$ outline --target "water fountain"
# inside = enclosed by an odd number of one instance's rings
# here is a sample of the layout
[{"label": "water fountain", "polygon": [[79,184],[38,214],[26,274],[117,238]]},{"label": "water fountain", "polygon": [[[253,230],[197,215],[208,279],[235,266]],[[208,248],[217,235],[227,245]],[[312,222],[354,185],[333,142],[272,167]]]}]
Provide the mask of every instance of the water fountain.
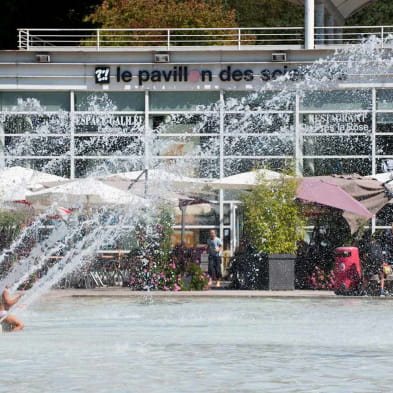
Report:
[{"label": "water fountain", "polygon": [[[208,300],[165,299],[141,304],[141,299],[72,299],[50,298],[46,302],[11,311],[27,319],[29,327],[22,335],[0,337],[5,354],[0,362],[4,373],[1,386],[15,388],[19,391],[42,392],[44,386],[57,391],[78,391],[82,382],[85,392],[104,392],[110,380],[112,392],[144,389],[151,392],[257,391],[261,385],[269,391],[304,391],[304,386],[312,385],[310,389],[335,392],[344,388],[353,392],[384,391],[384,386],[391,383],[387,367],[391,355],[387,349],[392,341],[388,304],[360,299],[302,299],[290,300],[216,299],[213,306]],[[369,80],[375,77],[368,71],[392,73],[393,60],[387,57],[376,37],[358,46],[345,48],[329,58],[303,69],[289,90],[287,82],[290,74],[266,83],[263,90],[239,99],[234,97],[226,102],[227,109],[238,112],[227,124],[228,139],[224,148],[231,149],[233,156],[241,155],[246,147],[259,152],[285,150],[292,156],[297,131],[289,114],[284,111],[294,105],[294,94],[300,100],[312,92],[317,103],[319,91],[347,84],[353,77]],[[130,189],[130,202],[117,206],[88,206],[88,213],[85,199],[71,207],[78,210],[66,221],[58,220],[44,239],[40,241],[0,279],[0,290],[6,285],[15,290],[33,273],[47,264],[51,256],[61,255],[62,259],[48,268],[48,272],[26,292],[22,302],[29,306],[65,276],[89,261],[99,250],[113,244],[125,233],[137,237],[138,228],[145,227],[147,242],[157,245],[158,241],[156,227],[162,204],[171,207],[164,195],[178,190],[171,182],[162,178],[148,180],[147,205],[133,204]],[[105,133],[111,126],[113,105],[107,97],[99,98],[91,96],[86,103],[100,113],[99,136],[75,147],[79,149],[102,145],[113,151],[113,157],[104,164],[90,169],[87,177],[102,176],[115,172],[158,169],[181,175],[193,175],[196,158],[216,156],[223,147],[218,134],[184,152],[182,159],[161,163],[154,159],[161,151],[170,149],[173,142],[163,143],[161,135],[190,120],[190,115],[173,115],[152,131],[136,121],[133,131],[142,135],[119,150]],[[29,149],[43,149],[44,155],[51,155],[46,149],[61,148],[68,143],[49,146],[39,142],[43,134],[50,134],[54,126],[65,134],[63,142],[69,141],[67,113],[45,128],[31,126],[31,131],[7,148],[16,155]],[[330,114],[326,118],[310,119],[302,124],[302,135],[326,134],[340,127],[344,118]],[[47,217],[56,214],[57,203],[53,203],[39,213],[32,223],[24,229],[9,248],[12,253],[47,222]],[[185,144],[202,129],[217,127],[217,117],[202,113],[187,136],[177,138]],[[40,168],[47,172],[55,172],[70,154],[67,148]],[[250,137],[245,146],[244,135],[260,128],[275,135],[270,138]],[[42,108],[38,101],[22,100],[18,105],[41,112]],[[213,164],[202,169],[206,177],[218,176],[217,167]],[[242,172],[241,161],[234,159],[227,169]],[[202,112],[221,111],[219,103],[207,108],[200,108]],[[352,139],[353,144],[360,143],[353,130],[344,130]],[[358,89],[348,100],[356,96],[367,101],[364,91]],[[310,160],[307,167],[298,169],[311,174],[315,164]],[[129,156],[119,167],[117,157]],[[0,256],[0,264],[5,264],[6,256],[3,252]],[[27,362],[28,354],[34,354],[34,362]],[[92,361],[97,365],[93,372],[88,366]],[[142,149],[148,149],[149,154],[139,155]],[[279,114],[268,111],[281,109]],[[383,331],[383,340],[377,333]]]},{"label": "water fountain", "polygon": [[[289,155],[293,154],[294,139],[296,132],[290,115],[284,112],[294,105],[294,94],[302,100],[308,92],[315,92],[314,100],[319,100],[318,93],[323,89],[331,89],[354,78],[372,78],[368,71],[372,66],[375,71],[388,73],[393,67],[393,60],[387,59],[379,39],[372,37],[361,45],[340,50],[335,55],[309,66],[267,82],[261,91],[252,93],[241,99],[227,99],[226,110],[235,111],[239,114],[232,117],[227,126],[228,139],[224,148],[230,150],[234,157],[239,156],[247,149],[255,149],[256,155],[268,151],[287,151]],[[76,147],[77,151],[105,147],[105,151],[112,151],[112,157],[103,165],[98,165],[90,170],[88,177],[104,175],[111,171],[118,172],[126,169],[162,169],[182,176],[191,174],[195,169],[195,158],[216,157],[220,151],[220,138],[210,136],[196,145],[189,143],[194,134],[199,134],[201,130],[217,128],[218,115],[221,103],[199,108],[201,114],[187,136],[178,136],[178,142],[189,146],[183,153],[182,158],[165,164],[154,159],[163,151],[173,148],[173,140],[165,141],[159,136],[176,131],[176,126],[189,122],[194,115],[172,115],[152,131],[141,121],[134,122],[129,133],[142,135],[121,145],[107,134],[113,130],[114,118],[113,112],[117,108],[106,95],[92,95],[79,105],[97,115],[97,137],[83,141]],[[48,238],[42,242],[38,242],[28,255],[16,264],[0,282],[0,289],[9,284],[15,289],[36,269],[42,267],[50,256],[62,251],[64,260],[52,268],[53,272],[37,282],[26,296],[26,303],[34,292],[41,293],[82,262],[84,258],[102,247],[104,240],[111,243],[121,227],[120,223],[110,228],[98,225],[104,215],[120,215],[118,208],[132,227],[140,219],[153,221],[158,212],[134,206],[130,198],[131,206],[107,209],[95,212],[82,224],[76,220],[56,225]],[[10,155],[19,156],[39,149],[42,156],[55,155],[40,169],[51,174],[65,163],[71,152],[63,146],[69,146],[68,114],[61,112],[55,120],[36,126],[33,119],[21,116],[9,126],[17,132],[21,127],[26,131],[5,148]],[[150,207],[162,203],[162,195],[175,191],[171,182],[164,179],[155,178],[148,183],[151,191],[148,196]],[[344,120],[339,116],[330,116],[326,125],[323,120],[304,122],[302,130],[303,135],[328,133]],[[55,210],[53,205],[24,230],[10,247],[11,252],[39,226],[47,215]],[[36,99],[20,99],[18,105],[17,112],[32,111],[41,117],[44,109]],[[252,137],[244,140],[244,135],[261,129],[274,134],[272,138]],[[95,243],[79,235],[85,226],[91,227]],[[203,168],[204,174],[211,178],[217,175],[217,169],[214,164]],[[45,137],[50,136],[54,132],[65,135],[51,144],[43,143]],[[123,160],[121,168],[116,168],[118,156],[128,156],[129,160]],[[243,168],[236,168],[240,161],[233,159],[230,169],[239,172]],[[363,90],[357,90],[353,94],[365,100]],[[358,141],[352,134],[352,143],[357,145]],[[291,88],[286,87],[288,80],[292,80]],[[385,46],[392,42],[388,37]],[[4,253],[0,258],[0,264],[4,259]],[[271,114],[272,110],[283,112]],[[78,209],[85,208],[82,202]],[[6,116],[5,122],[12,120]],[[315,148],[312,142],[309,148]],[[141,163],[141,151],[144,157]]]}]

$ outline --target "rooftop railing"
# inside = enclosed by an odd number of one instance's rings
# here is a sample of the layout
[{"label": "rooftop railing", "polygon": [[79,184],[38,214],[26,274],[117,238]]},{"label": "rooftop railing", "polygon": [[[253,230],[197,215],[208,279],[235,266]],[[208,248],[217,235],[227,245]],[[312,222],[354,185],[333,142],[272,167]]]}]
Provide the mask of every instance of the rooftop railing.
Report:
[{"label": "rooftop railing", "polygon": [[[69,50],[82,49],[99,51],[104,50],[109,50],[119,47],[123,49],[138,50],[153,48],[159,50],[187,50],[187,48],[203,47],[206,49],[219,46],[224,48],[243,50],[251,48],[302,48],[304,44],[304,27],[271,27],[267,28],[235,28],[141,29],[18,29],[19,50]],[[314,34],[315,47],[322,46],[338,46],[359,43],[371,36],[385,39],[393,34],[393,26],[330,26],[328,27],[315,27]]]}]

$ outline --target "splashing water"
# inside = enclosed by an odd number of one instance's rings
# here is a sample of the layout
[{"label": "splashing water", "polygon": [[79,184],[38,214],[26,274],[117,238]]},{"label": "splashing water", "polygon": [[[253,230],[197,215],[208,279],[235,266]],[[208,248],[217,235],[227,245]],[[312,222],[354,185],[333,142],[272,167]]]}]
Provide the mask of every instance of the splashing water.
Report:
[{"label": "splashing water", "polygon": [[[144,120],[136,115],[131,123],[124,127],[116,126],[116,107],[107,95],[90,95],[81,105],[78,116],[91,116],[96,126],[94,136],[82,137],[75,146],[71,143],[70,114],[60,111],[49,117],[37,99],[19,100],[16,108],[4,117],[4,125],[15,134],[19,134],[5,148],[9,166],[19,162],[11,156],[37,155],[49,157],[39,170],[50,173],[62,172],[67,166],[71,155],[81,156],[90,151],[107,152],[106,160],[87,169],[87,177],[145,169],[159,169],[178,176],[198,176],[212,178],[252,169],[244,163],[244,156],[276,156],[291,157],[295,156],[296,123],[293,113],[297,99],[308,103],[309,107],[317,109],[323,100],[322,91],[349,86],[352,80],[374,82],[380,74],[388,74],[393,72],[393,59],[385,52],[379,38],[372,37],[360,45],[346,47],[327,58],[318,60],[313,64],[265,83],[263,88],[240,98],[234,94],[221,103],[197,107],[197,114],[176,114],[167,116],[154,127],[147,127]],[[63,277],[84,264],[102,248],[115,243],[122,235],[136,236],[137,228],[143,223],[150,243],[157,243],[155,224],[166,193],[178,190],[169,178],[149,178],[148,208],[131,203],[119,206],[100,206],[80,218],[86,207],[83,203],[76,206],[80,214],[65,222],[60,221],[51,229],[47,238],[37,242],[27,254],[18,261],[0,279],[0,291],[6,286],[15,289],[34,272],[47,265],[50,257],[61,255],[62,259],[49,268],[47,274],[37,281],[25,296],[24,303],[30,304]],[[311,116],[297,126],[303,135],[311,135],[305,151],[315,149],[314,135],[334,133],[345,120],[345,115],[329,113],[325,115]],[[45,225],[46,217],[55,212],[56,203],[37,216],[35,220],[21,232],[7,252],[14,252]],[[348,133],[346,149],[353,149],[363,142],[351,130],[343,129],[340,134]],[[347,101],[355,100],[368,103],[369,97],[363,89],[356,89],[348,94]],[[231,158],[224,168],[219,169],[218,158],[225,151]],[[327,143],[323,140],[326,149],[333,151],[346,135]],[[225,121],[225,139],[220,130],[220,117],[224,111],[231,114]],[[361,110],[351,115],[366,124],[370,119]],[[315,166],[311,161],[303,171],[311,174]],[[0,265],[5,263],[7,253],[0,254]],[[392,36],[383,43],[385,47],[392,44]],[[157,159],[165,155],[174,157],[166,160]],[[277,159],[277,166],[282,165],[282,159]],[[183,133],[186,126],[186,135],[180,135],[179,128]],[[27,116],[22,112],[35,112]],[[112,133],[120,134],[116,139]]]}]

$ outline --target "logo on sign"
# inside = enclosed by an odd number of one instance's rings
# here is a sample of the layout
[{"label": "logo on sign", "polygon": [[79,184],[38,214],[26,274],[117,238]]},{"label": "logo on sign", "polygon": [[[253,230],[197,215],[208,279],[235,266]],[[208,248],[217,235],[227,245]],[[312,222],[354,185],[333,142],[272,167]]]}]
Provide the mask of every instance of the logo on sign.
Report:
[{"label": "logo on sign", "polygon": [[106,66],[97,66],[95,69],[95,83],[100,84],[109,84],[110,82],[110,67]]}]

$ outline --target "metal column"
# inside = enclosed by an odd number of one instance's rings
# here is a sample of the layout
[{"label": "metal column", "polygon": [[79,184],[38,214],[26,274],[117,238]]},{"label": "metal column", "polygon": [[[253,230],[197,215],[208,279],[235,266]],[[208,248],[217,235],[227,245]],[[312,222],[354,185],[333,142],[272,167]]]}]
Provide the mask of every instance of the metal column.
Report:
[{"label": "metal column", "polygon": [[303,172],[303,141],[301,129],[300,116],[300,98],[298,93],[296,93],[295,98],[295,167],[297,176],[302,176]]},{"label": "metal column", "polygon": [[[221,180],[224,176],[224,129],[224,105],[225,107],[224,99],[224,95],[223,90],[220,90],[220,117],[219,122],[220,120],[219,130],[220,134],[219,139],[220,147],[219,170],[219,177]],[[219,192],[219,237],[223,242],[224,232],[224,191],[220,189]]]},{"label": "metal column", "polygon": [[314,47],[314,23],[315,19],[314,13],[315,5],[314,0],[305,0],[305,40],[304,45],[305,49],[313,49]]},{"label": "metal column", "polygon": [[[376,111],[377,107],[376,100],[376,89],[372,87],[372,142],[371,140],[372,155],[371,159],[372,161],[371,166],[372,164],[372,175],[375,175],[377,170],[376,164],[376,120],[377,122],[376,115]],[[374,233],[376,229],[376,215],[373,215],[372,219],[371,224],[372,233]]]},{"label": "metal column", "polygon": [[75,96],[74,91],[71,91],[70,94],[70,178],[73,179],[75,178],[75,119]]}]

